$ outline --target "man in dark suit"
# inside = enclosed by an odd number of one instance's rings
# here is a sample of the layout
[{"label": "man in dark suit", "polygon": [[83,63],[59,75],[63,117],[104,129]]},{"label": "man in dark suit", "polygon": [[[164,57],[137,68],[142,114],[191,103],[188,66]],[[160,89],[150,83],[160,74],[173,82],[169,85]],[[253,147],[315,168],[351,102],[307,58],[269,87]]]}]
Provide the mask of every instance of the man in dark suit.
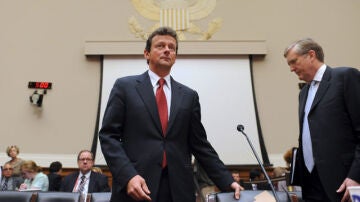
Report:
[{"label": "man in dark suit", "polygon": [[60,191],[67,192],[81,192],[84,196],[86,193],[101,192],[109,192],[110,188],[108,182],[108,176],[95,172],[91,172],[91,168],[92,168],[94,164],[94,160],[92,152],[87,150],[81,150],[78,155],[77,161],[79,169],[79,172],[74,172],[64,177],[63,182],[62,180]]},{"label": "man in dark suit", "polygon": [[62,170],[62,166],[61,162],[57,161],[55,161],[51,163],[49,167],[49,174],[47,174],[49,181],[49,186],[48,191],[59,191],[60,189],[62,178],[62,177],[60,174]]},{"label": "man in dark suit", "polygon": [[8,162],[4,164],[4,165],[2,168],[2,176],[0,184],[0,191],[13,191],[18,190],[20,186],[24,181],[25,180],[21,177],[13,176],[13,169],[12,165]]},{"label": "man in dark suit", "polygon": [[311,39],[306,38],[298,41],[292,44],[285,50],[284,54],[291,71],[296,73],[300,79],[308,83],[302,89],[299,96],[299,115],[300,127],[299,148],[296,160],[296,169],[295,176],[297,176],[298,185],[302,186],[303,198],[307,201],[348,201],[349,197],[348,186],[359,185],[360,179],[360,73],[357,69],[345,67],[332,68],[324,64],[324,54],[321,46]]},{"label": "man in dark suit", "polygon": [[195,202],[193,171],[191,161],[191,153],[204,168],[209,176],[221,190],[235,190],[235,197],[239,198],[241,187],[233,180],[231,175],[224,165],[211,145],[207,140],[205,130],[200,119],[200,107],[198,94],[193,90],[175,81],[170,75],[170,70],[176,59],[178,47],[177,33],[170,28],[163,27],[154,31],[147,40],[144,55],[149,66],[149,70],[140,75],[121,78],[116,81],[111,92],[103,120],[103,124],[99,134],[102,151],[113,177],[112,196],[111,200],[127,202],[136,201],[177,202]]}]

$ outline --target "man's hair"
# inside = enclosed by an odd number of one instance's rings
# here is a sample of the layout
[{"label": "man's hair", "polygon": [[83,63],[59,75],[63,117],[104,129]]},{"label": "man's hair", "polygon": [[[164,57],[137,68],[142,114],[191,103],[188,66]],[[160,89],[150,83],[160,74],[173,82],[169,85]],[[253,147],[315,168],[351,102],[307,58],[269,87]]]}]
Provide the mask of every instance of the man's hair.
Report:
[{"label": "man's hair", "polygon": [[160,27],[150,34],[146,42],[146,44],[145,51],[146,49],[149,53],[150,52],[152,43],[152,40],[155,36],[160,35],[168,35],[172,37],[176,40],[176,55],[178,51],[178,39],[176,31],[169,27]]},{"label": "man's hair", "polygon": [[89,150],[82,150],[78,153],[77,159],[78,161],[80,159],[80,155],[85,152],[89,152],[91,155],[92,160],[94,160],[94,156],[92,152]]},{"label": "man's hair", "polygon": [[53,162],[51,163],[49,168],[49,172],[58,172],[61,168],[62,170],[62,164],[58,161]]},{"label": "man's hair", "polygon": [[313,39],[309,38],[304,38],[293,43],[286,48],[284,52],[284,57],[286,57],[291,49],[294,49],[295,51],[298,55],[302,55],[306,54],[311,50],[315,51],[316,57],[320,62],[324,62],[324,55],[322,47],[316,42]]},{"label": "man's hair", "polygon": [[6,162],[3,166],[2,168],[3,168],[7,165],[8,165],[12,168],[13,168],[12,164],[10,162]]},{"label": "man's hair", "polygon": [[253,180],[257,177],[260,177],[261,175],[260,171],[256,169],[251,169],[253,170],[250,170],[249,176],[251,180]]}]

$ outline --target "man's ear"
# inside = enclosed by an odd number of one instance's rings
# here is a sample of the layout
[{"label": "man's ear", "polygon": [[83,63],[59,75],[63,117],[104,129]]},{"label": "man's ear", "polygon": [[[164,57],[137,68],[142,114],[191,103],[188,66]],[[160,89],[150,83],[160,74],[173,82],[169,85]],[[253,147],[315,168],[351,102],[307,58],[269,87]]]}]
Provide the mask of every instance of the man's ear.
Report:
[{"label": "man's ear", "polygon": [[150,55],[150,54],[151,53],[146,50],[144,50],[144,55],[145,59],[149,59]]},{"label": "man's ear", "polygon": [[316,56],[316,54],[314,50],[309,50],[308,55],[309,53],[310,57],[315,58]]}]

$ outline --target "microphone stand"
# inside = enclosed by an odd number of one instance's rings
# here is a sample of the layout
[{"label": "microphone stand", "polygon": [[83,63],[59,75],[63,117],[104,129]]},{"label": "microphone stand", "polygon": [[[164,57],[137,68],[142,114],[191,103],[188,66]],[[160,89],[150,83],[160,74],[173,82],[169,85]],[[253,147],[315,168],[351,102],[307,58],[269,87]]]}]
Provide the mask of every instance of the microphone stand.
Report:
[{"label": "microphone stand", "polygon": [[270,185],[271,189],[276,201],[279,202],[280,202],[279,198],[271,181],[266,171],[257,154],[257,153],[254,148],[250,140],[247,135],[244,131],[244,126],[242,125],[238,125],[237,128],[237,130],[243,134],[246,138],[256,158],[267,180],[269,185]]}]

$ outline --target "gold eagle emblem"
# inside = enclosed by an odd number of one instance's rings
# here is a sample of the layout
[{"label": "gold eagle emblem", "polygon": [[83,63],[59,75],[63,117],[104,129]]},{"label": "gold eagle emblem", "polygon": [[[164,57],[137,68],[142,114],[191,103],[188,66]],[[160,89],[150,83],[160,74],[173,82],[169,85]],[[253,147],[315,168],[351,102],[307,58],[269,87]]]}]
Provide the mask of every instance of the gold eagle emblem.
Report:
[{"label": "gold eagle emblem", "polygon": [[207,30],[204,31],[191,21],[203,19],[208,16],[216,8],[216,0],[131,0],[132,4],[138,13],[149,20],[156,21],[154,25],[146,30],[141,26],[137,19],[133,16],[129,18],[129,27],[131,32],[138,38],[146,39],[150,33],[160,26],[167,26],[171,27],[177,31],[180,40],[186,40],[185,32],[196,35],[200,35],[199,40],[209,40],[215,32],[219,30],[223,20],[220,18],[213,19],[208,25]]}]

